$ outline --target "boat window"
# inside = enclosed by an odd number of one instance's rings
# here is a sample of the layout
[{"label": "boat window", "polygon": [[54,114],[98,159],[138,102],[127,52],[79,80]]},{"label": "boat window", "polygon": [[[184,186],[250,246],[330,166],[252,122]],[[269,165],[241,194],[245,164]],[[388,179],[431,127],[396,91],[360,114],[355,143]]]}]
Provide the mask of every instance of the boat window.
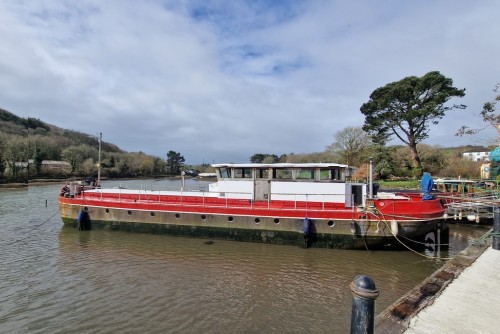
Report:
[{"label": "boat window", "polygon": [[219,169],[220,173],[220,177],[223,178],[231,178],[231,172],[229,168],[226,168],[224,167]]},{"label": "boat window", "polygon": [[258,170],[257,171],[257,178],[268,179],[269,177],[269,170],[267,169],[260,169]]},{"label": "boat window", "polygon": [[333,168],[335,169],[327,170],[321,170],[320,173],[320,180],[342,180],[342,170],[337,168]]},{"label": "boat window", "polygon": [[234,171],[234,178],[252,178],[251,169],[245,168],[235,168]]},{"label": "boat window", "polygon": [[320,173],[320,180],[330,180],[331,178],[330,174],[331,176],[330,170],[321,170]]},{"label": "boat window", "polygon": [[275,173],[274,178],[279,179],[292,179],[292,171],[289,169],[278,169],[274,170]]},{"label": "boat window", "polygon": [[309,180],[314,180],[314,170],[308,169],[297,169],[296,174],[296,179]]}]

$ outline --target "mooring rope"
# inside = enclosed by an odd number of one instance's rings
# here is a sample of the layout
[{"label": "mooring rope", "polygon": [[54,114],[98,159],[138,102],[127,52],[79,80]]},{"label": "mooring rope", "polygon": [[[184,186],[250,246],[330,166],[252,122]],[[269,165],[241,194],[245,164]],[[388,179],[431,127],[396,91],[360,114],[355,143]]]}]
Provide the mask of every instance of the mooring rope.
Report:
[{"label": "mooring rope", "polygon": [[23,241],[28,238],[29,238],[31,233],[37,229],[42,226],[49,221],[61,211],[59,210],[57,210],[54,214],[47,219],[41,223],[35,226],[30,230],[25,233],[27,234],[26,236],[4,244],[4,245],[8,246],[9,245]]},{"label": "mooring rope", "polygon": [[[423,254],[413,249],[404,243],[399,239],[397,235],[393,234],[392,234],[397,241],[406,248],[412,252],[420,256],[431,259],[435,259],[448,260],[453,259],[450,257],[431,256],[424,254]],[[378,220],[384,223],[389,230],[391,230],[391,228],[388,224],[387,220],[385,218],[384,214],[377,210],[377,212],[382,216],[381,220],[380,216],[373,212],[372,213]],[[406,238],[409,240],[417,243],[419,242]],[[425,245],[427,243],[421,243]]]},{"label": "mooring rope", "polygon": [[490,232],[485,234],[476,240],[473,241],[474,244],[484,242],[487,238],[492,237],[500,237],[500,233],[499,232],[495,232],[491,231]]}]

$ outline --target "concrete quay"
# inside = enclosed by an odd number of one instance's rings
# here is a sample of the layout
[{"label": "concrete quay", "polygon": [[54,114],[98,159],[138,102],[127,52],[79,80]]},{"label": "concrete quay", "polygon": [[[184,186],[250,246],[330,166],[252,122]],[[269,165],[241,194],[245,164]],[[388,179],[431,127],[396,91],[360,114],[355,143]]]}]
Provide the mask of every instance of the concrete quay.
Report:
[{"label": "concrete quay", "polygon": [[448,262],[429,277],[378,315],[375,321],[375,333],[405,333],[409,334],[450,333],[500,333],[500,250],[496,250],[491,247],[491,237],[470,246]]}]

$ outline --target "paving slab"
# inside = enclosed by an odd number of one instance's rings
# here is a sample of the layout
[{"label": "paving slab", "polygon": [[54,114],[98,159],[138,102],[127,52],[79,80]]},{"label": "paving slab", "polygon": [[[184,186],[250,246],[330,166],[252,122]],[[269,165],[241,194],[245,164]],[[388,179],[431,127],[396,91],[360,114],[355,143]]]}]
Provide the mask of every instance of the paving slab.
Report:
[{"label": "paving slab", "polygon": [[375,333],[379,334],[454,333],[500,333],[500,251],[491,248],[491,230],[486,234],[446,263],[422,282],[379,314],[375,320]]},{"label": "paving slab", "polygon": [[408,328],[404,333],[412,334],[445,333],[496,333],[500,333],[500,251],[489,247],[468,267],[454,280],[449,284],[434,302],[426,307],[410,320]]}]

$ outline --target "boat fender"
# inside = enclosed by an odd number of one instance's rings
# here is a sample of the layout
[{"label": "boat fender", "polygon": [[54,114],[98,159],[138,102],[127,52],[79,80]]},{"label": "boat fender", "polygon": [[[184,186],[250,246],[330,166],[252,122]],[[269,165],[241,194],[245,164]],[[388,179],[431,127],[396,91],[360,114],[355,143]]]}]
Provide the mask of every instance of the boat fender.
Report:
[{"label": "boat fender", "polygon": [[304,223],[303,226],[303,230],[304,236],[309,236],[310,232],[310,219],[307,217],[306,217],[303,222]]},{"label": "boat fender", "polygon": [[391,233],[395,236],[399,235],[398,234],[398,224],[396,220],[394,218],[391,222]]},{"label": "boat fender", "polygon": [[303,222],[303,230],[304,244],[304,248],[308,248],[309,246],[309,237],[311,230],[311,222],[309,218],[307,217],[306,217]]},{"label": "boat fender", "polygon": [[77,218],[77,222],[78,230],[85,230],[89,229],[89,215],[87,211],[88,210],[83,209],[79,211]]}]

